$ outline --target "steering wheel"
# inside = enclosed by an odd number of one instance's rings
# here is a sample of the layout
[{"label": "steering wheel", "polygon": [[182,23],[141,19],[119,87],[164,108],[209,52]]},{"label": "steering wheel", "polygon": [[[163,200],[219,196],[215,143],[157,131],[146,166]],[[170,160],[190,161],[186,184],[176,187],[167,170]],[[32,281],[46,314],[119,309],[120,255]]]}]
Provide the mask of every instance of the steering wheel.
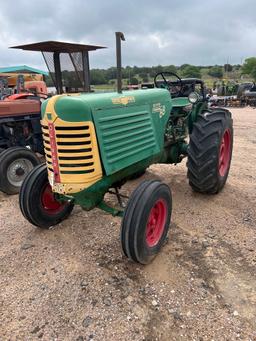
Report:
[{"label": "steering wheel", "polygon": [[[177,96],[177,98],[180,94],[182,89],[182,81],[180,77],[176,74],[172,72],[160,72],[156,74],[154,78],[154,83],[157,88],[167,88],[172,96]],[[169,80],[171,76],[176,78],[176,80]],[[162,80],[156,79],[160,77],[158,76],[161,76]]]}]

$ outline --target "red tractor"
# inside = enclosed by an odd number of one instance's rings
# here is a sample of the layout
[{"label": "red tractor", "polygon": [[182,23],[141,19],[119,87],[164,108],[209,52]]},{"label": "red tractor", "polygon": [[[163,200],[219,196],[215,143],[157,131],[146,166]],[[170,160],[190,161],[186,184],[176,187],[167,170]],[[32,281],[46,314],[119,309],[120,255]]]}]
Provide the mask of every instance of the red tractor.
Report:
[{"label": "red tractor", "polygon": [[22,183],[27,174],[37,165],[41,162],[37,154],[44,155],[42,136],[40,122],[41,100],[47,97],[47,90],[45,82],[41,81],[33,81],[24,84],[23,91],[5,97],[0,102],[0,186],[0,190],[8,194],[14,194],[18,193]]}]

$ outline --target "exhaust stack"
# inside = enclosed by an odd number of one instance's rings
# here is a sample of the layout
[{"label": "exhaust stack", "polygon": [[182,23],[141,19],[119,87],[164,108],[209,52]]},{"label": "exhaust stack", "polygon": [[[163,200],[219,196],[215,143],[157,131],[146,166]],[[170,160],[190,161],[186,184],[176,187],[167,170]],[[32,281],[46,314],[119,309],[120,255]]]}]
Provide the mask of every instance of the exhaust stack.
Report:
[{"label": "exhaust stack", "polygon": [[121,53],[121,41],[125,41],[125,38],[123,33],[121,32],[116,32],[116,53],[117,71],[117,91],[118,93],[122,93],[122,74]]}]

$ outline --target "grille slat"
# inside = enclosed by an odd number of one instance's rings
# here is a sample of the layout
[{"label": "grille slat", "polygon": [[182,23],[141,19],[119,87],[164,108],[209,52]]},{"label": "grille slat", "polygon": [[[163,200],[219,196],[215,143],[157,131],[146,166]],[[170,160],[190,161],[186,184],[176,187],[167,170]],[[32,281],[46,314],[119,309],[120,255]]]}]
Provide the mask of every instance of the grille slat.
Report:
[{"label": "grille slat", "polygon": [[103,125],[102,123],[102,128],[103,130],[112,129],[116,127],[123,127],[121,126],[127,127],[127,125],[135,124],[133,125],[135,125],[140,122],[148,122],[148,117],[146,116],[139,116],[133,119],[127,120],[129,119],[119,121],[116,123],[112,123],[112,121],[109,122],[109,121]]},{"label": "grille slat", "polygon": [[[122,136],[124,132],[125,133],[136,130],[139,131],[141,131],[149,128],[150,132],[152,130],[152,126],[151,126],[150,122],[144,122],[140,124],[136,124],[136,126],[131,125],[130,127],[129,125],[123,128],[114,129],[112,130],[103,132],[102,136],[103,135],[105,137],[114,136],[112,135]],[[129,137],[129,134],[128,135]]]},{"label": "grille slat", "polygon": [[70,163],[60,163],[59,165],[60,167],[75,168],[87,166],[88,167],[93,165],[95,163],[91,162],[86,162],[84,163],[78,163],[72,164],[74,163],[70,164],[72,163],[68,164]]},{"label": "grille slat", "polygon": [[[101,117],[99,120],[99,122],[109,122],[110,120],[113,121],[117,120],[120,121],[124,119],[126,119],[130,120],[131,119],[131,115],[130,113],[122,114],[124,113],[117,115],[110,115],[106,117]],[[147,112],[141,111],[137,111],[139,112],[133,113],[132,117],[134,118],[138,116],[140,117],[143,116],[147,116]]]},{"label": "grille slat", "polygon": [[[120,137],[120,133],[118,136],[110,138],[106,138],[105,140],[108,144],[116,142],[116,141],[125,140],[128,138],[132,138],[133,136],[140,135],[150,132],[150,134],[152,130],[151,127],[144,129],[142,133],[141,130],[131,129],[133,131],[126,134],[122,134]],[[114,134],[110,134],[110,136],[112,135]]]},{"label": "grille slat", "polygon": [[[66,126],[68,127],[62,126],[55,126],[55,130],[57,131],[61,130],[65,131],[76,130],[89,130],[89,126],[85,125],[87,126]],[[46,127],[47,129],[49,128],[47,127]]]},{"label": "grille slat", "polygon": [[59,160],[71,160],[69,161],[85,160],[92,159],[92,155],[84,155],[82,156],[66,156],[68,157],[63,156],[59,156]]},{"label": "grille slat", "polygon": [[76,146],[87,145],[91,144],[91,141],[67,141],[61,142],[57,141],[57,145],[60,146]]},{"label": "grille slat", "polygon": [[96,170],[94,169],[87,169],[89,170],[75,171],[66,171],[64,170],[60,173],[65,174],[85,174],[92,173]]},{"label": "grille slat", "polygon": [[[128,148],[127,145],[127,141],[125,140],[121,140],[120,142],[116,143],[109,143],[109,141],[107,141],[106,145],[105,150],[109,151],[113,150],[118,149],[118,151],[122,152],[122,147],[125,147],[125,150],[127,150],[127,148],[132,149],[132,148],[136,148],[136,146],[139,146],[141,141],[145,141],[145,137],[144,139],[145,134],[141,133],[131,138],[130,137],[129,146]],[[154,139],[154,135],[153,132],[149,132],[151,133],[147,135],[146,140],[150,139],[150,140]]]},{"label": "grille slat", "polygon": [[71,139],[76,138],[86,138],[90,137],[90,134],[56,134],[56,137],[59,138],[63,138],[68,139],[73,138]]},{"label": "grille slat", "polygon": [[[116,155],[120,155],[122,153],[128,152],[132,151],[134,154],[134,150],[136,147],[136,151],[140,146],[145,145],[149,145],[154,142],[154,137],[153,135],[150,137],[145,138],[142,140],[139,141],[141,142],[136,141],[135,140],[133,144],[129,144],[129,146],[126,146],[122,148],[120,148],[117,146],[116,150],[112,151],[109,152],[108,155],[110,159],[114,156]],[[114,149],[113,147],[112,150]]]},{"label": "grille slat", "polygon": [[[132,156],[134,153],[133,149],[132,151],[131,151],[127,153],[123,153],[122,155],[118,156],[114,157],[116,158],[111,158],[109,159],[109,163],[113,164],[121,160],[123,160],[127,158],[128,157]],[[148,143],[143,145],[141,148],[138,148],[136,149],[137,153],[146,151],[147,150],[150,148],[153,148],[155,145],[153,141],[152,143],[148,144]]]},{"label": "grille slat", "polygon": [[65,149],[59,148],[58,147],[58,151],[61,155],[61,153],[87,153],[92,152],[92,148],[80,148],[76,146],[73,146],[77,148],[72,148],[72,146],[66,146],[66,148]]},{"label": "grille slat", "polygon": [[[92,144],[90,130],[88,125],[81,126],[77,126],[73,125],[69,127],[57,125],[54,126],[58,159],[59,172],[66,175],[68,174],[72,175],[93,173],[95,171],[94,166],[94,161],[92,151]],[[52,155],[51,150],[49,129],[47,125],[43,125],[43,131],[44,145],[47,165],[49,170],[53,172],[52,161]]]}]

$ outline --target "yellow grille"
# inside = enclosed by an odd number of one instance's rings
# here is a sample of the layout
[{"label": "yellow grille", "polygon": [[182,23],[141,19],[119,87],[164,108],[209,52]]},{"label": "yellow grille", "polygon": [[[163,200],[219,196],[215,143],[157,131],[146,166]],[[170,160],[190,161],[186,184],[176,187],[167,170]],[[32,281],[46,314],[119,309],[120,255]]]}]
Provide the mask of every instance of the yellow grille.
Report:
[{"label": "yellow grille", "polygon": [[54,183],[53,178],[54,167],[53,166],[53,154],[52,147],[50,144],[50,136],[48,123],[46,118],[41,122],[43,134],[45,155],[48,169],[49,179],[55,191],[66,194],[76,192],[90,186],[102,177],[102,172],[98,149],[94,126],[92,122],[66,122],[57,117],[54,121],[54,126],[56,147],[55,156],[57,152],[57,159],[60,184]]}]

